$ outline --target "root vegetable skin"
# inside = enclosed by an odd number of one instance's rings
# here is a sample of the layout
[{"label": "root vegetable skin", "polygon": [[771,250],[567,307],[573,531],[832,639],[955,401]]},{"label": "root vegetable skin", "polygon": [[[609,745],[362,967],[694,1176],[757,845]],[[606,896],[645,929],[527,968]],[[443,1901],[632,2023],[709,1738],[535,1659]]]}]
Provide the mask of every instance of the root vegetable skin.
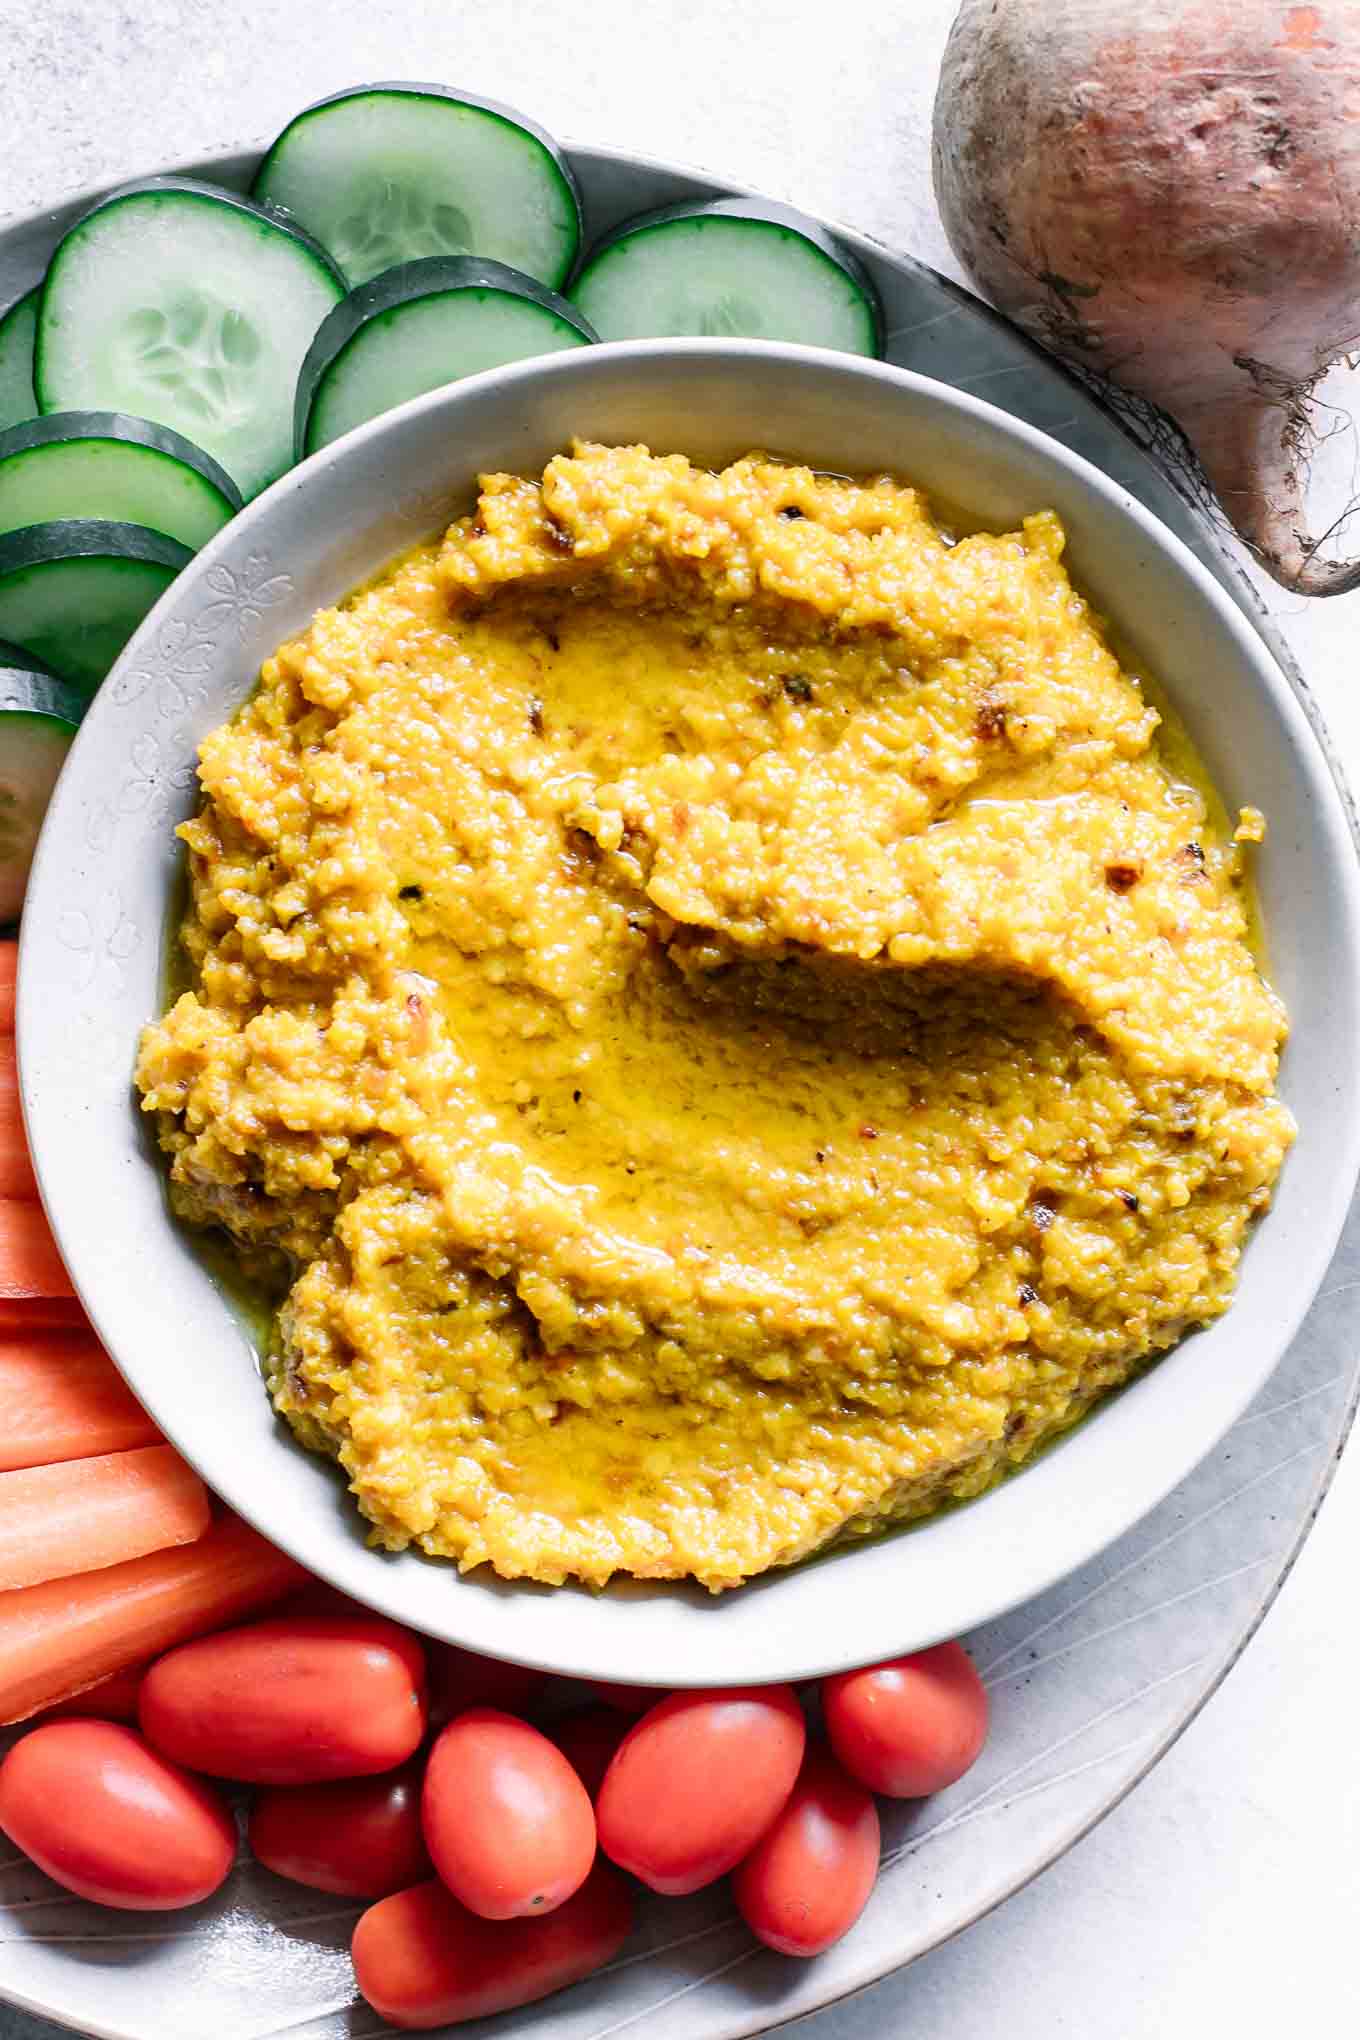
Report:
[{"label": "root vegetable skin", "polygon": [[1360,339],[1360,0],[963,0],[945,52],[934,115],[934,182],[944,225],[959,260],[997,306],[1057,353],[1160,404],[1185,431],[1235,528],[1281,585],[1306,594],[1338,594],[1360,585],[1360,562],[1323,562],[1306,530],[1303,506],[1312,437],[1308,399],[1321,374]]}]

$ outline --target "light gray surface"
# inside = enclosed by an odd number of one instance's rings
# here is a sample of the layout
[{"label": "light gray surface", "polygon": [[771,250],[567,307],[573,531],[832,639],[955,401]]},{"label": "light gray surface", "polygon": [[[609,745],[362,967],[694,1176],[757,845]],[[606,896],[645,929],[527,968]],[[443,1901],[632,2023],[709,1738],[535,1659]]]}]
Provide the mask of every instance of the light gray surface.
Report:
[{"label": "light gray surface", "polygon": [[[563,131],[701,161],[864,226],[933,261],[942,257],[921,172],[923,116],[946,7],[839,6],[833,34],[806,8],[787,5],[595,5],[587,19],[520,1],[380,13],[340,0],[319,29],[300,12],[292,26],[278,10],[165,6],[162,0],[127,14],[84,5],[31,12],[0,8],[7,44],[6,130],[0,136],[0,192],[17,209],[88,178],[269,128],[304,98],[367,75],[430,74],[516,98]],[[1222,2030],[1248,2035],[1313,2019],[1334,2028],[1360,2006],[1350,1953],[1360,1883],[1356,1866],[1357,1786],[1342,1754],[1345,1671],[1357,1669],[1354,1633],[1328,1617],[1352,1602],[1348,1561],[1360,1523],[1360,1481],[1352,1460],[1275,1615],[1222,1696],[1133,1800],[1027,1895],[902,1977],[804,2029],[822,2039],[952,2032],[970,2040],[1068,2033],[1131,2040]],[[1341,668],[1358,615],[1354,600],[1284,616],[1346,749],[1354,754],[1358,715]]]}]

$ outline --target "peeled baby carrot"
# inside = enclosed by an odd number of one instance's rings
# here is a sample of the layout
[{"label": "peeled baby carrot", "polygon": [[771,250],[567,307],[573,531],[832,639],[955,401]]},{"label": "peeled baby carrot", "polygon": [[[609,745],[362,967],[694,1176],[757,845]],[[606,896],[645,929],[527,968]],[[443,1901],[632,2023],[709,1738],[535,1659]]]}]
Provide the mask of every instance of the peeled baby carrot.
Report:
[{"label": "peeled baby carrot", "polygon": [[209,1529],[209,1498],[200,1478],[169,1445],[160,1445],[0,1473],[0,1593],[102,1569],[196,1540]]},{"label": "peeled baby carrot", "polygon": [[52,1297],[0,1297],[0,1341],[49,1330],[83,1330],[93,1339],[93,1332],[82,1308],[74,1296]]},{"label": "peeled baby carrot", "polygon": [[0,1033],[13,1035],[15,1022],[15,989],[17,965],[17,941],[13,939],[0,940]]},{"label": "peeled baby carrot", "polygon": [[36,1198],[38,1193],[25,1133],[20,1103],[15,1048],[11,1037],[0,1036],[0,1198]]},{"label": "peeled baby carrot", "polygon": [[235,1517],[225,1517],[195,1543],[77,1576],[0,1594],[0,1723],[12,1723],[88,1689],[111,1673],[164,1652],[173,1645],[245,1617],[301,1585],[308,1577],[303,1569]]},{"label": "peeled baby carrot", "polygon": [[7,1336],[0,1327],[0,1476],[16,1468],[37,1467],[162,1443],[161,1435],[91,1332],[66,1329]]},{"label": "peeled baby carrot", "polygon": [[99,1680],[79,1694],[42,1709],[36,1720],[78,1717],[134,1722],[137,1718],[139,1692],[147,1666],[138,1664]]},{"label": "peeled baby carrot", "polygon": [[33,1201],[11,1198],[0,1200],[0,1298],[74,1297],[73,1288],[40,1205]]}]

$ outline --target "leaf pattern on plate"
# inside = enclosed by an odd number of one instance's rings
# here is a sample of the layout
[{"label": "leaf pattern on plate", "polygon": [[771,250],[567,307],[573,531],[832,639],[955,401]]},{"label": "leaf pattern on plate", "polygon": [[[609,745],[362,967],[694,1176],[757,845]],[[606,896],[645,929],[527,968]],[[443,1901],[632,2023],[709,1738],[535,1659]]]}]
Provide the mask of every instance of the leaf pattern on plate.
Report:
[{"label": "leaf pattern on plate", "polygon": [[116,888],[107,888],[98,895],[89,910],[73,906],[64,911],[57,925],[57,938],[76,960],[75,988],[86,993],[101,981],[112,991],[120,990],[123,982],[122,966],[137,948],[140,938],[137,928],[124,913],[121,896]]},{"label": "leaf pattern on plate", "polygon": [[252,553],[238,571],[221,562],[211,568],[206,576],[207,586],[215,598],[201,610],[196,621],[198,633],[210,636],[225,627],[234,630],[239,643],[246,644],[263,619],[263,612],[284,600],[292,591],[291,577],[273,573],[267,555]]}]

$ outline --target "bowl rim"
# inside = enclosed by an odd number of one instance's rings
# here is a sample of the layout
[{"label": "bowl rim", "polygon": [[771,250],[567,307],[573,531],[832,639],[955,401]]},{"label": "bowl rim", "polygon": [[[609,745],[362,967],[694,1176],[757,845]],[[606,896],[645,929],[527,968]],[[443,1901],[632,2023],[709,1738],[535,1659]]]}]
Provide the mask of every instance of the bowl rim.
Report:
[{"label": "bowl rim", "polygon": [[[944,411],[976,419],[1065,471],[1079,487],[1096,495],[1171,564],[1232,640],[1238,677],[1266,697],[1289,729],[1297,766],[1313,794],[1325,870],[1336,880],[1351,994],[1360,1004],[1360,863],[1341,792],[1318,733],[1276,659],[1231,596],[1181,539],[1098,466],[1033,425],[963,389],[889,363],[781,342],[694,339],[614,342],[489,370],[414,399],[366,423],[297,465],[257,497],[198,553],[134,635],[105,682],[72,748],[76,763],[94,751],[96,735],[114,712],[116,681],[143,657],[167,604],[203,582],[225,555],[245,551],[256,529],[292,497],[329,487],[334,472],[389,435],[521,383],[593,377],[621,361],[699,357],[825,371],[908,390]],[[315,1551],[316,1533],[270,1522],[270,1500],[235,1469],[220,1466],[203,1440],[187,1441],[177,1412],[107,1336],[99,1292],[82,1280],[83,1251],[62,1211],[61,1166],[51,1158],[40,1083],[29,1080],[43,1019],[36,971],[25,968],[41,940],[34,915],[26,915],[21,931],[17,1032],[23,1108],[42,1200],[84,1307],[119,1366],[162,1429],[237,1512],[306,1567],[360,1600],[449,1641],[564,1675],[617,1680],[638,1668],[625,1649],[544,1652],[532,1638],[476,1621],[473,1595],[448,1597],[454,1620],[431,1607],[426,1621],[391,1584],[394,1564],[428,1570],[430,1561],[347,1547],[347,1562]],[[1297,1332],[1326,1273],[1360,1176],[1360,1115],[1346,1126],[1344,1156],[1312,1204],[1309,1250],[1267,1365],[1253,1368],[1167,1473],[1138,1491],[1136,1506],[1044,1568],[1014,1567],[1007,1584],[972,1592],[948,1633],[961,1633],[1012,1609],[1086,1563],[1158,1505],[1235,1423]],[[749,1676],[763,1681],[810,1678],[939,1639],[934,1633],[880,1646],[798,1635],[779,1664]],[[57,897],[61,823],[76,775],[65,773],[35,855],[30,898]],[[669,1686],[712,1684],[712,1672],[668,1663],[656,1677]],[[794,1573],[770,1573],[721,1598],[727,1607]],[[529,1583],[485,1581],[483,1568],[469,1581],[528,1598],[544,1590]],[[827,1555],[844,1563],[872,1547],[864,1544]],[[991,1491],[992,1496],[1024,1490],[1023,1477]],[[586,1591],[568,1584],[553,1594],[577,1597]]]}]

